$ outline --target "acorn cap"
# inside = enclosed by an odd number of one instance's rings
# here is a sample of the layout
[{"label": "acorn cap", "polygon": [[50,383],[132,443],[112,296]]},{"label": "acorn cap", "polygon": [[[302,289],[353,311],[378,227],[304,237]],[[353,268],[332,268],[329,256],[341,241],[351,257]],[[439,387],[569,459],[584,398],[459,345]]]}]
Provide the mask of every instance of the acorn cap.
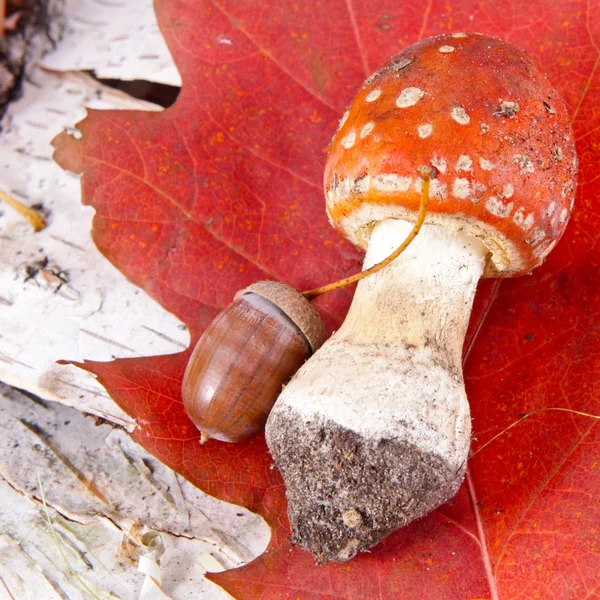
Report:
[{"label": "acorn cap", "polygon": [[261,281],[252,284],[246,288],[238,292],[235,297],[236,300],[249,293],[254,293],[268,300],[282,311],[303,333],[310,345],[313,353],[323,344],[325,336],[324,325],[320,316],[310,301],[305,298],[298,290],[281,282],[269,281]]},{"label": "acorn cap", "polygon": [[575,197],[577,162],[574,141],[565,105],[535,62],[523,51],[503,41],[477,34],[456,33],[427,39],[403,50],[364,83],[346,112],[333,139],[325,173],[326,204],[331,223],[354,244],[366,249],[373,223],[390,218],[416,221],[422,182],[417,169],[422,165],[431,165],[437,171],[431,185],[426,223],[446,226],[480,238],[491,253],[485,276],[509,276],[525,274],[541,263],[564,232]]}]

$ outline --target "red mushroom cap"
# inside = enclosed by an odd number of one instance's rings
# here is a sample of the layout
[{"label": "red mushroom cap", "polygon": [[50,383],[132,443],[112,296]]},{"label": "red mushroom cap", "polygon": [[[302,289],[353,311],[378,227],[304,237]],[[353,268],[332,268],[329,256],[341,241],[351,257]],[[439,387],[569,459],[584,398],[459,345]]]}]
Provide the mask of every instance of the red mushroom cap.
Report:
[{"label": "red mushroom cap", "polygon": [[355,244],[366,249],[372,224],[391,217],[415,222],[420,200],[421,180],[417,171],[422,164],[435,167],[437,176],[432,182],[427,222],[463,231],[480,238],[491,252],[485,276],[509,276],[527,273],[542,262],[564,232],[575,197],[577,160],[570,122],[565,105],[536,63],[523,51],[503,41],[477,34],[458,33],[431,38],[410,46],[388,61],[382,70],[369,77],[352,102],[333,139],[325,173],[327,210],[334,227]]}]

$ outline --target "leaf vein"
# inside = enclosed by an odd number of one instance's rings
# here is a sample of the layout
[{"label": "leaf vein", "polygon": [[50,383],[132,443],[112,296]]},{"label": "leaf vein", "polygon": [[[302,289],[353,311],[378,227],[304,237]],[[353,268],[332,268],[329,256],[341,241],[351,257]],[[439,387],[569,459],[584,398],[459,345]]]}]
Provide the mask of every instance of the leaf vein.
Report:
[{"label": "leaf vein", "polygon": [[242,33],[267,57],[284,73],[308,93],[324,105],[332,109],[337,113],[337,109],[314,90],[310,88],[296,77],[273,56],[267,49],[263,48],[257,40],[244,28],[239,25],[235,26],[233,17],[220,5],[214,0],[212,0],[212,3],[230,22],[234,26]]}]

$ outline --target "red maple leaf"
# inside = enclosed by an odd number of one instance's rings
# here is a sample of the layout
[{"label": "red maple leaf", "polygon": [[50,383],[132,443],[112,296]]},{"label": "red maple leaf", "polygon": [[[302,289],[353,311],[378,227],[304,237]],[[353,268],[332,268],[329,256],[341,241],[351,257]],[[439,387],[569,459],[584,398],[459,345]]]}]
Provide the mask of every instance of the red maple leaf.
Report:
[{"label": "red maple leaf", "polygon": [[[467,342],[465,373],[474,422],[474,451],[486,445],[470,462],[467,480],[452,503],[391,536],[376,549],[345,564],[316,567],[310,554],[289,544],[284,489],[261,438],[235,445],[212,442],[201,448],[197,431],[183,411],[179,387],[188,354],[87,364],[115,399],[140,424],[133,435],[144,447],[206,492],[264,515],[274,532],[268,550],[249,566],[210,577],[240,599],[359,599],[600,598],[600,425],[595,419],[565,411],[540,411],[509,428],[522,414],[553,406],[600,414],[600,231],[598,158],[600,151],[600,3],[569,0],[490,3],[475,1],[430,2],[379,0],[314,1],[158,0],[158,19],[184,81],[177,103],[165,112],[91,111],[79,126],[84,138],[58,136],[56,159],[64,168],[82,174],[84,202],[95,207],[93,238],[105,257],[189,326],[193,340],[239,288],[261,279],[278,279],[305,290],[359,269],[359,255],[328,226],[321,183],[326,147],[341,114],[363,79],[406,44],[446,31],[475,31],[503,38],[527,50],[539,61],[561,93],[572,115],[580,162],[580,181],[574,215],[563,239],[544,265],[531,276],[482,285]],[[342,290],[317,301],[330,331],[341,323],[351,293]]]}]

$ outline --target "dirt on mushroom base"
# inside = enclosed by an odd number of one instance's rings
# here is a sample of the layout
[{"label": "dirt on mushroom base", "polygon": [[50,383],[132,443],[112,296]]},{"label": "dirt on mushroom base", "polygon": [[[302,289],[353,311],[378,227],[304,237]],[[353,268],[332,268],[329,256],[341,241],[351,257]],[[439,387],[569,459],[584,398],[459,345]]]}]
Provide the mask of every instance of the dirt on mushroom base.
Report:
[{"label": "dirt on mushroom base", "polygon": [[400,440],[384,439],[374,442],[325,418],[307,423],[292,413],[273,415],[272,431],[287,433],[271,440],[273,448],[277,449],[276,461],[285,478],[292,528],[292,541],[310,550],[319,565],[328,562],[344,562],[377,544],[395,530],[433,510],[457,492],[463,479],[466,463],[457,471],[436,455],[426,453],[418,447]]}]

